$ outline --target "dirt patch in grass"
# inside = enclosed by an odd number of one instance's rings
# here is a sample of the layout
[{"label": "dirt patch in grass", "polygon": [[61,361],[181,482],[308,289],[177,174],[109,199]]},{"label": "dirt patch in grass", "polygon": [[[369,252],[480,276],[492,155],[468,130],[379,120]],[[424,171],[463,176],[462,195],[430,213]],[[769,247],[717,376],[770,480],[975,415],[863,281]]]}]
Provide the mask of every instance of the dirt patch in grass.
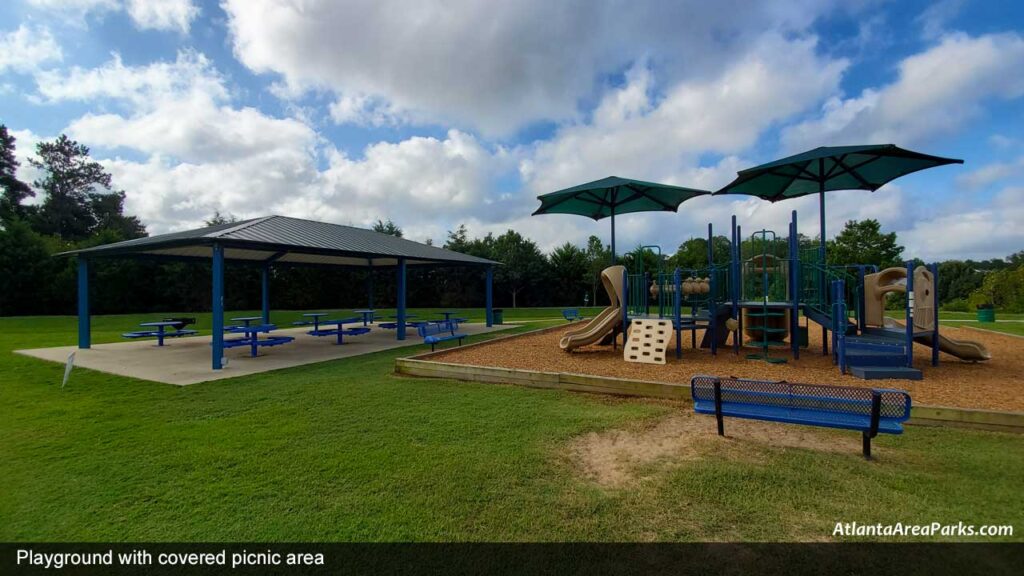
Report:
[{"label": "dirt patch in grass", "polygon": [[859,454],[861,437],[855,433],[843,435],[812,428],[751,420],[727,419],[725,425],[726,437],[718,437],[714,417],[679,411],[639,429],[617,429],[586,434],[571,442],[568,450],[570,459],[584,477],[604,487],[619,488],[653,477],[666,469],[675,467],[685,462],[706,458],[731,458],[760,461],[766,451],[786,447],[828,452]]}]

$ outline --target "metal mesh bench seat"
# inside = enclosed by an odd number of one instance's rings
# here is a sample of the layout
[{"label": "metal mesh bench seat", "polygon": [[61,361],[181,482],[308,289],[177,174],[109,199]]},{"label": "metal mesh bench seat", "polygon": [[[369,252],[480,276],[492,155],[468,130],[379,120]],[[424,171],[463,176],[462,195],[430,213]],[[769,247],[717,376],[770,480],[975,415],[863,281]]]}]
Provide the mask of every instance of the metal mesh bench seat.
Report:
[{"label": "metal mesh bench seat", "polygon": [[865,458],[870,458],[870,440],[879,433],[902,434],[903,424],[910,416],[911,398],[906,392],[897,390],[818,385],[707,376],[696,376],[690,381],[695,413],[716,415],[719,435],[724,435],[724,416],[861,431],[863,435],[863,450]]},{"label": "metal mesh bench seat", "polygon": [[431,350],[434,351],[437,344],[442,342],[456,340],[460,346],[466,335],[457,333],[458,323],[450,321],[443,321],[441,322],[424,324],[417,327],[417,331],[420,337],[424,338],[424,344],[431,344]]},{"label": "metal mesh bench seat", "polygon": [[582,320],[583,318],[580,313],[578,309],[572,308],[564,309],[561,311],[563,316],[567,321],[571,322],[577,320]]}]

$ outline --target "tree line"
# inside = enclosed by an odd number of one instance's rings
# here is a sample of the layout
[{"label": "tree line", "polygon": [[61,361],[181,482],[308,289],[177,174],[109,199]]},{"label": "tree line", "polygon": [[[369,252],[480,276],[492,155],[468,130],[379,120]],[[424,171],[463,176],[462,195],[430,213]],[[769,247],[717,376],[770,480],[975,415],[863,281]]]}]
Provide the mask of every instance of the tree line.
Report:
[{"label": "tree line", "polygon": [[[17,180],[16,139],[0,124],[0,315],[74,314],[76,295],[76,266],[73,258],[53,257],[59,253],[148,235],[139,219],[124,212],[125,191],[113,189],[110,174],[90,157],[89,148],[63,135],[51,142],[39,142],[30,163],[42,176],[30,184]],[[444,248],[501,262],[494,270],[495,307],[605,305],[607,301],[599,274],[611,261],[610,248],[594,235],[582,247],[568,242],[545,254],[535,242],[513,230],[473,238],[463,224],[446,234]],[[92,309],[99,314],[138,312],[185,312],[210,310],[210,267],[208,263],[99,259],[92,266]],[[371,298],[376,307],[394,306],[396,282],[394,271],[292,267],[274,266],[271,281],[272,306],[281,309],[348,308],[367,306]],[[1024,251],[1006,258],[983,261],[952,260],[940,263],[938,293],[946,308],[967,310],[984,303],[1012,311],[1024,311]],[[478,268],[410,268],[408,272],[408,302],[409,306],[478,307],[485,302],[483,271]],[[895,233],[883,233],[877,220],[851,221],[828,245],[829,264],[873,263],[883,268],[902,264],[903,252]],[[642,264],[646,271],[699,268],[707,266],[707,238],[691,238],[660,258],[653,250],[630,250],[618,259],[633,271]],[[255,309],[260,303],[259,270],[253,266],[229,263],[226,272],[225,306],[229,309]],[[728,262],[731,242],[723,235],[711,238],[716,265]],[[380,233],[403,236],[400,225],[383,218],[372,227]],[[816,239],[800,236],[800,249],[811,250],[818,244]],[[213,213],[206,224],[229,222],[232,216]],[[750,238],[744,240],[744,251],[757,248]]]}]

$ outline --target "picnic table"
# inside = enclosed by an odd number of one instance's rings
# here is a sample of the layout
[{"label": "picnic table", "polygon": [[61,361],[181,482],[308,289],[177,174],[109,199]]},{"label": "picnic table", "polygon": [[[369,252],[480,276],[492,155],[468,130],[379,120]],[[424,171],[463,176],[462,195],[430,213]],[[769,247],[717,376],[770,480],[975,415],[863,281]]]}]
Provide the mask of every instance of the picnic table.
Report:
[{"label": "picnic table", "polygon": [[224,348],[246,346],[250,346],[250,355],[254,357],[258,356],[258,349],[262,346],[274,346],[287,343],[293,341],[295,337],[287,336],[273,336],[262,339],[258,338],[260,333],[268,333],[277,329],[276,325],[272,324],[261,324],[255,325],[247,324],[243,326],[235,326],[227,328],[226,331],[238,334],[243,334],[243,337],[224,341]]},{"label": "picnic table", "polygon": [[362,321],[364,327],[374,322],[375,309],[358,309],[353,311],[354,313],[362,315]]},{"label": "picnic table", "polygon": [[317,312],[313,313],[305,313],[301,316],[312,318],[313,325],[314,327],[314,331],[319,329],[319,323],[321,317],[328,316],[328,313],[324,312]]},{"label": "picnic table", "polygon": [[249,316],[247,317],[234,317],[229,319],[235,322],[242,322],[244,326],[249,326],[252,321],[262,320],[262,316]]},{"label": "picnic table", "polygon": [[324,330],[318,329],[308,332],[311,335],[320,337],[334,335],[337,337],[335,343],[339,345],[344,344],[343,335],[356,336],[370,332],[370,328],[366,327],[360,327],[345,329],[344,324],[358,323],[361,319],[354,317],[346,318],[325,320],[320,323],[327,325],[336,325],[337,328]]},{"label": "picnic table", "polygon": [[[131,337],[154,336],[157,338],[157,346],[164,346],[164,339],[169,335],[166,331],[166,327],[177,327],[181,323],[177,321],[157,321],[153,322],[148,322],[140,323],[139,326],[149,328],[156,328],[156,331],[144,331],[128,333],[133,336],[124,335],[126,337]],[[177,329],[174,334],[176,337],[185,334],[177,334]],[[189,330],[185,333],[196,333],[193,331]]]},{"label": "picnic table", "polygon": [[451,317],[460,311],[454,310],[446,310],[437,312],[437,314],[443,315],[446,323],[447,322],[451,321]]}]

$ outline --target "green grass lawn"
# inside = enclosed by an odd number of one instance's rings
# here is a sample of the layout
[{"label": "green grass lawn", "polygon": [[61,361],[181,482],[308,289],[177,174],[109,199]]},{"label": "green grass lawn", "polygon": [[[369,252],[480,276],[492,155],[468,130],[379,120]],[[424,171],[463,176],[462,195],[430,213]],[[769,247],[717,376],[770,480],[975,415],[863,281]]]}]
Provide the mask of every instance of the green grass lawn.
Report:
[{"label": "green grass lawn", "polygon": [[[997,322],[982,323],[977,321],[977,315],[973,313],[939,311],[940,326],[959,327],[972,327],[1015,335],[1024,336],[1024,314],[1008,313],[997,311]],[[905,317],[902,311],[887,311],[886,316],[902,321]]]},{"label": "green grass lawn", "polygon": [[[59,389],[62,366],[12,354],[12,349],[73,344],[76,335],[73,317],[0,318],[0,540],[131,541],[319,540],[424,541],[453,540],[749,540],[828,539],[836,522],[1013,524],[1019,541],[1024,527],[1024,436],[912,426],[902,437],[879,437],[875,463],[861,460],[855,432],[820,432],[845,442],[852,449],[833,453],[797,448],[753,447],[728,456],[707,445],[698,459],[653,462],[644,479],[620,488],[604,488],[583,477],[567,454],[567,444],[584,433],[615,428],[640,429],[682,407],[672,404],[506,386],[394,377],[393,358],[424,349],[420,346],[181,388],[76,369],[66,390]],[[95,317],[94,342],[117,341],[120,333],[155,315]],[[506,319],[560,316],[559,310],[506,310]],[[279,324],[299,315],[295,312],[274,312]]]}]

